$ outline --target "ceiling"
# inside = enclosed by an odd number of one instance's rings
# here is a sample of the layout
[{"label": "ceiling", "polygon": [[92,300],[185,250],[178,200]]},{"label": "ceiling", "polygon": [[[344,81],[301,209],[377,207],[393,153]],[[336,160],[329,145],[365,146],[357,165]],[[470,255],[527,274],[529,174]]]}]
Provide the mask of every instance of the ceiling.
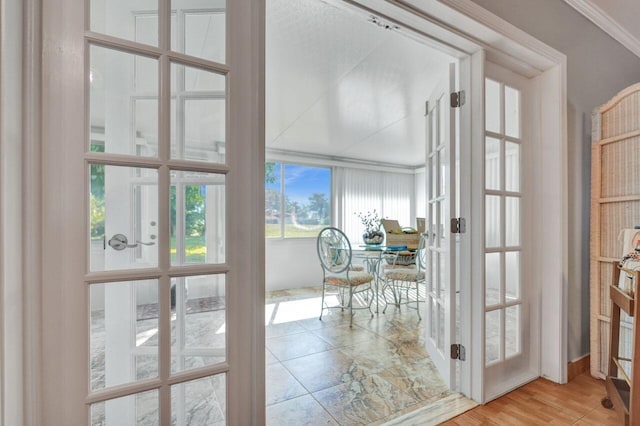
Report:
[{"label": "ceiling", "polygon": [[389,163],[405,166],[420,166],[424,164],[424,105],[434,87],[445,73],[452,58],[402,34],[402,29],[389,30],[370,22],[371,17],[315,0],[267,0],[266,38],[266,149]]}]

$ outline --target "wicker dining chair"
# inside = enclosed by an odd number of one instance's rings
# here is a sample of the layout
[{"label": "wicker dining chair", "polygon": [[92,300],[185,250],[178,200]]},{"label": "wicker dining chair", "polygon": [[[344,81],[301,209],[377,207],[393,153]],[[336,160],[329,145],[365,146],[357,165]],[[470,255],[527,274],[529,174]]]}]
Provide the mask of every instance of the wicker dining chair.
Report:
[{"label": "wicker dining chair", "polygon": [[[353,309],[369,309],[372,316],[371,305],[374,296],[371,284],[374,279],[373,275],[365,272],[354,270],[352,264],[352,247],[347,237],[340,229],[333,227],[327,227],[321,230],[317,238],[317,252],[323,272],[323,278],[322,301],[320,319],[321,321],[325,309],[336,308],[343,310],[348,307],[350,316],[350,326],[353,326]],[[336,289],[340,304],[332,307],[325,303],[328,287]],[[354,295],[365,294],[366,306],[354,308]]]}]

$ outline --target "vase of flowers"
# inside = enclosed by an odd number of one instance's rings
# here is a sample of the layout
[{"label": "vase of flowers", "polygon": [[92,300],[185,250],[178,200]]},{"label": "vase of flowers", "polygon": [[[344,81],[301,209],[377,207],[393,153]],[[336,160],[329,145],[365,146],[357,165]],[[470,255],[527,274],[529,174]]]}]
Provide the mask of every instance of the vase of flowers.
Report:
[{"label": "vase of flowers", "polygon": [[356,214],[365,228],[365,232],[363,234],[363,242],[368,245],[379,245],[383,243],[384,239],[384,233],[381,229],[381,219],[376,210],[366,212]]}]

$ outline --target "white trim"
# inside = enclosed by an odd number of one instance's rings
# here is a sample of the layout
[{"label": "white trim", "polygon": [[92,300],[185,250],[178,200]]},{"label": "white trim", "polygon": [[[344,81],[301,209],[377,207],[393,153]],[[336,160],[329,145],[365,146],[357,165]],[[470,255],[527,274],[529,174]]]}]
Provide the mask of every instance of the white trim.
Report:
[{"label": "white trim", "polygon": [[424,166],[417,167],[361,160],[346,157],[332,156],[283,150],[266,149],[266,161],[301,164],[306,165],[332,167],[340,167],[388,172],[394,173],[415,174],[420,169],[424,170]]},{"label": "white trim", "polygon": [[24,30],[23,83],[24,98],[23,113],[23,200],[22,209],[23,221],[22,234],[24,239],[23,248],[24,310],[23,314],[25,335],[24,366],[24,425],[36,425],[42,423],[41,412],[42,399],[41,386],[42,362],[41,344],[42,340],[41,324],[42,318],[41,304],[42,298],[42,269],[33,265],[41,265],[42,255],[42,205],[41,180],[42,158],[41,154],[42,46],[42,0],[24,2]]},{"label": "white trim", "polygon": [[23,112],[23,95],[21,90],[23,74],[22,53],[22,0],[1,0],[0,5],[0,257],[0,358],[0,424],[25,424],[23,411],[24,403],[24,338],[22,317],[24,296],[22,282],[22,215],[21,208],[23,191],[21,186],[22,164],[22,145],[23,133],[21,124]]},{"label": "white trim", "polygon": [[583,15],[601,29],[637,56],[640,57],[640,40],[624,28],[614,19],[608,14],[590,0],[564,0],[567,4],[571,6]]},{"label": "white trim", "polygon": [[[468,179],[470,202],[468,214],[469,230],[478,229],[484,230],[484,168],[473,164],[473,158],[482,158],[483,152],[485,124],[484,99],[484,80],[486,59],[484,50],[480,50],[471,57],[471,112],[470,137],[471,141],[470,154],[470,170]],[[471,335],[468,339],[470,347],[467,353],[471,370],[470,397],[479,402],[485,402],[484,382],[485,364],[485,318],[483,306],[485,297],[483,276],[484,272],[484,256],[478,254],[484,251],[484,240],[482,232],[479,237],[471,239],[468,249],[471,281],[468,285],[470,295],[465,303],[470,312],[461,318],[470,318],[470,323],[479,325],[481,332],[477,333],[472,329],[468,331]]]}]

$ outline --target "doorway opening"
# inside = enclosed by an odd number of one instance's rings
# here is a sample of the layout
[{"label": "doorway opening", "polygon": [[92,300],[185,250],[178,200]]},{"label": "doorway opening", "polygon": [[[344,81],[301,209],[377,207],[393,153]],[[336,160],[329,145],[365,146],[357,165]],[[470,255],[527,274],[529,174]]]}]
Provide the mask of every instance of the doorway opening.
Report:
[{"label": "doorway opening", "polygon": [[[440,305],[445,289],[433,284],[448,276],[449,216],[455,212],[444,201],[449,199],[447,171],[456,169],[456,162],[446,157],[445,129],[453,128],[450,136],[455,140],[456,124],[446,119],[449,109],[449,80],[457,77],[450,66],[460,59],[440,51],[425,39],[400,26],[345,4],[308,0],[294,4],[280,0],[268,0],[266,12],[266,165],[265,169],[266,369],[267,423],[300,422],[312,415],[333,424],[370,423],[394,419],[438,402],[465,399],[456,392],[455,380],[441,377],[427,349],[428,340],[434,341],[434,351],[449,354],[444,342],[445,316],[454,313]],[[372,268],[370,257],[355,254],[363,251],[363,232],[372,222],[377,229],[382,218],[425,232],[429,266],[415,288],[405,295],[412,303],[395,306],[397,298],[387,272],[400,258],[383,259]],[[340,293],[330,293],[323,299],[323,275],[317,249],[318,232],[329,225],[342,230],[350,241],[354,264],[372,275],[371,291],[354,296],[353,306],[372,309],[354,310],[352,326],[348,311],[326,309],[339,303]],[[417,268],[411,256],[400,270]],[[393,235],[385,227],[387,247]],[[415,233],[414,250],[420,237]],[[446,92],[438,91],[445,81]]]}]

